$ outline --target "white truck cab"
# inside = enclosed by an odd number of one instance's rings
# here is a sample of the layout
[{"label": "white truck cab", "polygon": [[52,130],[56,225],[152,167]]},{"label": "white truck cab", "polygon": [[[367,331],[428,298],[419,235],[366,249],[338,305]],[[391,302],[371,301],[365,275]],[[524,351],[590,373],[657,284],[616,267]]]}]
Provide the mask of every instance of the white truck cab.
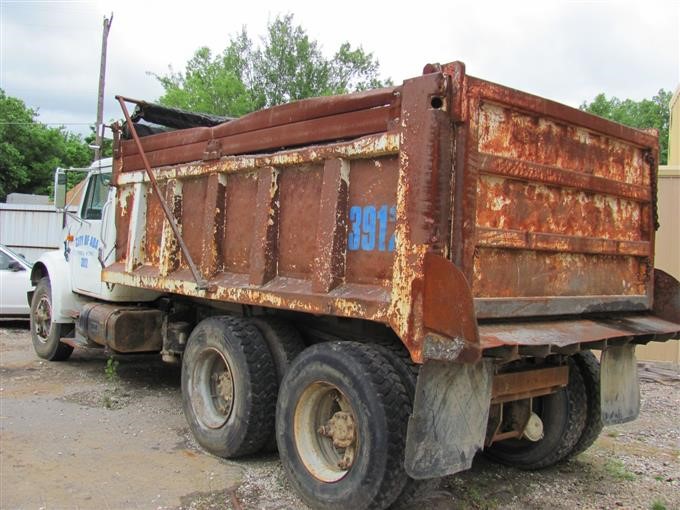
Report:
[{"label": "white truck cab", "polygon": [[[114,261],[116,236],[115,217],[116,201],[115,188],[111,187],[112,157],[95,161],[88,169],[58,169],[55,173],[55,207],[64,212],[63,249],[45,253],[35,262],[31,274],[32,283],[37,286],[45,278],[49,284],[49,303],[43,303],[42,316],[49,312],[45,309],[49,305],[50,323],[72,325],[77,319],[83,306],[95,299],[107,302],[146,302],[155,300],[160,294],[149,290],[103,283],[101,277],[102,268]],[[88,172],[76,214],[66,211],[66,176],[69,171]]]}]

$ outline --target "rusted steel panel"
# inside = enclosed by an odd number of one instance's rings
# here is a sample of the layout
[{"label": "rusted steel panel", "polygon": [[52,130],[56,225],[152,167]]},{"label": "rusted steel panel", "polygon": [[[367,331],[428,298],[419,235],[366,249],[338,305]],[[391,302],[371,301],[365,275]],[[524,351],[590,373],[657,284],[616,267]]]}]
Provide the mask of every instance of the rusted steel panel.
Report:
[{"label": "rusted steel panel", "polygon": [[[208,179],[186,179],[182,185],[182,199],[183,205],[181,213],[182,236],[183,236],[189,251],[191,257],[197,266],[202,265],[202,255],[203,237],[206,229],[212,231],[215,227],[214,223],[207,225],[204,222],[204,207],[206,203],[206,196]],[[183,256],[180,267],[189,267],[187,262]],[[151,214],[147,211],[147,217]]]},{"label": "rusted steel panel", "polygon": [[650,176],[644,170],[644,159],[643,148],[625,143],[619,139],[603,136],[583,127],[570,125],[545,117],[533,115],[518,111],[516,103],[510,103],[509,108],[485,102],[480,105],[479,117],[479,152],[506,158],[511,161],[524,162],[585,174],[598,178],[640,186],[648,185]]},{"label": "rusted steel panel", "polygon": [[133,194],[131,185],[124,187],[119,187],[117,191],[117,201],[115,211],[116,237],[115,252],[115,259],[118,261],[123,261],[127,258],[128,244],[128,235],[130,228],[130,221],[132,212]]},{"label": "rusted steel panel", "polygon": [[468,76],[469,95],[475,95],[496,103],[513,105],[518,109],[539,116],[560,120],[565,123],[572,124],[576,126],[586,126],[593,131],[622,140],[641,147],[651,147],[657,144],[656,137],[646,132],[632,128],[623,125],[544,98],[477,78]]},{"label": "rusted steel panel", "polygon": [[[146,221],[144,251],[145,255],[144,262],[158,267],[160,261],[161,237],[163,227],[164,215],[160,202],[150,186],[147,190],[146,201]],[[161,193],[165,194],[165,186],[160,186]]]},{"label": "rusted steel panel", "polygon": [[282,173],[280,183],[280,220],[278,242],[279,257],[278,264],[278,275],[289,277],[310,279],[316,247],[317,224],[323,176],[323,167],[314,165],[293,168]]},{"label": "rusted steel panel", "polygon": [[276,274],[278,262],[279,247],[277,245],[277,239],[281,221],[280,208],[281,195],[280,188],[280,171],[273,167],[265,167],[259,170],[255,206],[254,228],[251,235],[250,258],[250,284],[260,286],[270,281]]},{"label": "rusted steel panel", "polygon": [[598,238],[588,238],[571,235],[549,234],[528,232],[524,230],[517,230],[486,228],[481,227],[477,229],[478,235],[478,246],[483,247],[512,248],[519,249],[574,253],[651,256],[651,247],[649,242],[643,241],[621,241]]},{"label": "rusted steel panel", "polygon": [[601,177],[586,173],[562,169],[558,167],[540,164],[498,156],[484,154],[480,156],[480,170],[484,173],[506,176],[524,181],[530,181],[602,193],[612,196],[630,199],[644,203],[651,201],[651,190],[648,186],[633,184]]},{"label": "rusted steel panel", "polygon": [[[353,140],[278,151],[273,153],[223,157],[216,161],[195,161],[185,164],[154,168],[154,173],[159,180],[178,179],[206,176],[216,172],[229,175],[251,172],[266,166],[274,166],[280,168],[304,164],[323,164],[327,158],[344,158],[357,161],[399,154],[400,138],[399,133],[389,132],[374,135],[370,135]],[[122,186],[138,183],[148,182],[148,178],[143,171],[122,172],[117,170],[122,167],[122,157],[113,162],[117,173],[116,184]]]},{"label": "rusted steel panel", "polygon": [[[212,133],[210,128],[206,127],[195,128],[172,131],[142,138],[142,144],[144,149],[147,154],[160,150],[167,150],[174,147],[179,148],[190,146],[206,142],[212,138]],[[139,154],[139,150],[133,140],[123,141],[121,146],[123,150],[123,157],[127,157]]]},{"label": "rusted steel panel", "polygon": [[[179,268],[181,259],[181,250],[177,239],[167,218],[165,218],[163,224],[160,253],[159,274],[165,276]],[[182,217],[182,183],[175,179],[167,180],[165,188],[166,201],[177,223]]]},{"label": "rusted steel panel", "polygon": [[589,343],[600,342],[599,349],[604,346],[604,342],[631,341],[638,337],[638,341],[665,340],[680,335],[680,325],[653,316],[628,314],[612,318],[568,319],[496,324],[483,324],[479,326],[480,343],[484,350],[506,345],[525,346],[545,346],[549,348],[546,355],[552,352],[560,352],[561,348],[580,342],[587,349]]},{"label": "rusted steel panel", "polygon": [[551,393],[560,387],[566,386],[568,382],[569,369],[567,365],[563,366],[545,368],[534,370],[529,370],[499,374],[495,375],[492,382],[492,392],[491,405],[495,404],[517,400],[525,398],[534,397]]},{"label": "rusted steel panel", "polygon": [[[258,130],[221,137],[182,146],[173,146],[163,147],[163,143],[158,143],[159,149],[148,152],[147,157],[153,167],[192,161],[203,158],[207,150],[210,154],[209,159],[215,159],[215,151],[220,155],[230,155],[250,153],[292,146],[359,136],[386,131],[392,119],[392,109],[389,105],[297,122],[280,126],[262,128]],[[123,171],[130,171],[143,168],[143,162],[140,154],[132,154],[128,156],[130,141],[122,142],[123,150]],[[169,139],[167,143],[174,143],[174,139]],[[233,121],[225,126],[229,126],[237,122]],[[165,133],[154,136],[165,137]]]},{"label": "rusted steel panel", "polygon": [[206,186],[205,197],[205,201],[203,205],[203,217],[202,221],[203,227],[201,249],[201,268],[202,275],[205,280],[209,280],[217,271],[220,266],[222,257],[220,252],[221,246],[219,242],[224,236],[223,234],[225,222],[224,211],[223,207],[224,203],[225,191],[224,176],[217,174],[213,174],[208,177]]},{"label": "rusted steel panel", "polygon": [[225,217],[222,238],[220,242],[220,251],[223,257],[222,266],[225,271],[246,274],[250,273],[250,257],[253,234],[258,209],[253,205],[257,203],[258,178],[256,173],[235,173],[226,177]]},{"label": "rusted steel panel", "polygon": [[389,285],[392,278],[392,270],[394,258],[397,191],[397,182],[399,175],[399,160],[395,157],[386,157],[351,161],[348,213],[348,234],[350,243],[346,252],[346,278],[348,282],[367,284]]},{"label": "rusted steel panel", "polygon": [[400,87],[389,87],[340,96],[328,97],[319,97],[276,106],[268,109],[252,113],[238,119],[214,128],[214,134],[216,138],[229,136],[238,133],[243,133],[276,126],[286,125],[302,121],[319,118],[398,103]]},{"label": "rusted steel panel", "polygon": [[475,263],[475,277],[473,281],[473,291],[476,297],[496,297],[593,296],[624,295],[639,296],[645,294],[648,269],[639,257],[626,257],[527,250],[484,248],[479,248]]},{"label": "rusted steel panel", "polygon": [[[427,279],[437,275],[425,273],[425,258],[428,252],[441,256],[448,255],[450,224],[441,220],[450,218],[452,135],[449,115],[442,109],[447,93],[447,80],[442,73],[432,73],[420,78],[406,81],[403,86],[401,122],[402,134],[399,179],[397,185],[396,224],[395,235],[396,239],[390,310],[390,325],[406,345],[415,359],[422,359],[423,340],[428,331],[423,321],[423,294]],[[476,338],[461,338],[457,340],[464,345],[475,344]]]},{"label": "rusted steel panel", "polygon": [[[647,155],[656,151],[656,142],[648,134],[616,125],[549,101],[470,77],[468,85],[470,129],[473,141],[467,145],[466,165],[468,185],[477,184],[473,206],[470,198],[463,214],[468,215],[466,226],[475,223],[474,253],[469,237],[463,240],[465,247],[464,265],[472,264],[472,287],[475,298],[536,298],[537,306],[529,306],[522,315],[529,315],[540,309],[546,311],[539,300],[549,296],[572,297],[571,301],[562,301],[559,313],[581,313],[592,304],[593,296],[601,297],[598,309],[615,310],[623,300],[613,297],[638,296],[629,303],[633,310],[641,299],[648,309],[651,304],[651,276],[653,236],[652,197],[654,170]],[[493,302],[485,300],[483,317],[505,317],[509,308],[517,313],[518,308],[499,303],[496,315],[492,311]],[[573,309],[566,308],[565,303],[573,303]],[[589,305],[578,304],[579,297]]]},{"label": "rusted steel panel", "polygon": [[642,210],[639,203],[616,197],[532,183],[528,183],[487,176],[480,176],[478,188],[478,201],[477,226],[484,228],[496,228],[529,232],[539,232],[591,238],[633,241],[642,241],[644,233],[641,224],[643,220]]},{"label": "rusted steel panel", "polygon": [[680,324],[680,282],[664,271],[655,268],[654,273],[654,306],[653,311],[655,315],[663,319]]},{"label": "rusted steel panel", "polygon": [[317,241],[315,257],[313,262],[312,291],[326,293],[341,284],[345,273],[346,245],[347,234],[349,174],[350,170],[349,162],[341,159],[331,159],[326,161],[323,172],[323,179],[317,224]]}]

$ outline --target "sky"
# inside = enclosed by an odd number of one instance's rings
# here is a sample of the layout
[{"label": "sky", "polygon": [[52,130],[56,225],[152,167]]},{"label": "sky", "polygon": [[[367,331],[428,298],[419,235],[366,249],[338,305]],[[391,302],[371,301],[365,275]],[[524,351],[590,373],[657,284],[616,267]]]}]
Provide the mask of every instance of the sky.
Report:
[{"label": "sky", "polygon": [[39,122],[62,125],[84,135],[95,121],[103,16],[114,16],[109,35],[104,120],[123,118],[114,94],[154,101],[164,92],[153,74],[165,74],[170,66],[179,71],[201,45],[221,53],[231,36],[245,26],[250,36],[257,41],[275,15],[290,13],[330,57],[344,41],[361,46],[379,59],[382,77],[391,77],[395,84],[420,74],[425,63],[462,60],[469,74],[549,98],[575,107],[603,92],[608,96],[638,100],[654,96],[660,88],[673,91],[680,83],[680,0],[672,1],[513,1],[379,2],[346,0],[342,2],[267,1],[172,1],[138,0],[60,1],[0,0],[0,87],[8,95],[20,98],[30,107],[39,110]]}]

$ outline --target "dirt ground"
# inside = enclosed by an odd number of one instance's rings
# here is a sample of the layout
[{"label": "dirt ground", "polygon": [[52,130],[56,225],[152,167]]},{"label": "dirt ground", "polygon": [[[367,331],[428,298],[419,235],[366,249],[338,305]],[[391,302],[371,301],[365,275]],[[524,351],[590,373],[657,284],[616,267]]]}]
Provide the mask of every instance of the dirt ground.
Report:
[{"label": "dirt ground", "polygon": [[[231,509],[270,509],[305,508],[288,485],[276,455],[268,454],[231,462],[208,455],[193,441],[181,411],[180,367],[163,364],[157,356],[117,357],[118,366],[107,365],[108,354],[97,350],[77,350],[67,363],[50,363],[39,360],[32,350],[27,324],[18,322],[0,323],[0,508],[5,509]],[[570,462],[541,472],[525,472],[495,465],[480,455],[470,471],[443,479],[439,488],[423,496],[412,508],[457,509],[543,509],[604,508],[680,509],[680,377],[671,376],[655,382],[642,380],[642,413],[634,423],[606,428],[594,447]]]}]

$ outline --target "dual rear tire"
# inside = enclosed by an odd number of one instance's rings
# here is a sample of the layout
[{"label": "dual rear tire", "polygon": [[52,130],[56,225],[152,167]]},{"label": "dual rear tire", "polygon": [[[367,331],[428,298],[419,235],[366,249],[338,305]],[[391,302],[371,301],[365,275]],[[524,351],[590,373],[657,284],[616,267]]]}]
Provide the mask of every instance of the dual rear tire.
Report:
[{"label": "dual rear tire", "polygon": [[[266,447],[272,436],[276,416],[276,441],[282,463],[290,481],[304,501],[316,508],[386,508],[395,501],[409,481],[403,466],[406,429],[412,403],[413,379],[403,379],[408,372],[389,352],[378,347],[352,342],[331,342],[314,345],[299,353],[301,342],[284,324],[277,322],[256,325],[251,319],[232,317],[213,317],[200,322],[190,336],[183,359],[182,374],[183,407],[192,432],[201,446],[215,455],[231,458],[252,454]],[[286,352],[273,352],[265,337],[272,339],[288,331]]]},{"label": "dual rear tire", "polygon": [[486,451],[487,456],[501,463],[522,469],[531,470],[546,468],[581,453],[591,446],[602,430],[600,406],[599,364],[592,352],[583,350],[569,358],[569,380],[568,385],[555,393],[534,399],[532,411],[540,417],[543,423],[544,437],[538,441],[530,441],[526,439],[511,439],[492,444]]},{"label": "dual rear tire", "polygon": [[[278,320],[261,322],[235,317],[212,317],[201,322],[191,334],[183,360],[182,383],[184,410],[192,430],[199,443],[211,453],[230,458],[253,454],[271,444],[275,418],[275,437],[283,467],[291,484],[306,503],[316,508],[332,509],[349,507],[354,509],[385,508],[414,496],[422,482],[410,479],[404,469],[404,452],[407,423],[413,404],[415,373],[406,360],[383,346],[346,341],[320,343],[304,349],[300,337],[291,326]],[[552,465],[590,446],[600,432],[597,362],[590,353],[581,353],[569,359],[570,378],[567,387],[551,395],[537,399],[534,411],[543,419],[545,436],[537,442],[513,440],[496,443],[487,450],[488,455],[500,462],[526,469],[538,469]]]}]

